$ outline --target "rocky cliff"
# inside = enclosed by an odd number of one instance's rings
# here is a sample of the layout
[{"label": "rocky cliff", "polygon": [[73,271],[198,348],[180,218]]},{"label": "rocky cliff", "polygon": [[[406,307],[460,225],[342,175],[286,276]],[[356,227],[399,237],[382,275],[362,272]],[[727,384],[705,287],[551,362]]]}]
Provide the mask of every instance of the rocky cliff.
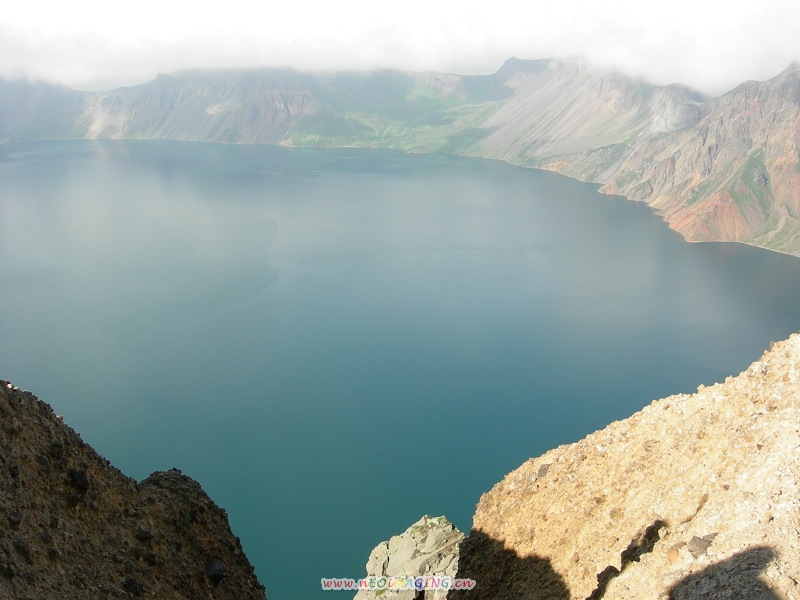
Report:
[{"label": "rocky cliff", "polygon": [[[650,599],[695,600],[742,598],[757,600],[800,600],[800,333],[785,341],[776,344],[746,371],[710,387],[700,386],[697,393],[658,399],[630,418],[614,423],[576,443],[562,446],[524,463],[479,499],[469,536],[458,544],[441,545],[436,564],[458,565],[457,577],[478,582],[473,590],[448,592],[448,599],[527,600],[633,600]],[[418,556],[406,531],[403,553],[395,552],[394,561],[375,561],[375,556],[387,556],[386,542],[375,550],[366,568],[371,576],[380,562],[384,574],[396,575],[408,567],[402,556]],[[401,597],[387,590],[385,598]]]},{"label": "rocky cliff", "polygon": [[800,65],[795,64],[768,82],[748,82],[702,106],[703,115],[691,125],[669,134],[648,131],[601,180],[607,182],[602,190],[646,201],[674,228],[691,240],[743,241],[796,254],[800,210]]},{"label": "rocky cliff", "polygon": [[800,255],[800,67],[796,64],[767,82],[746,82],[715,100],[680,85],[656,86],[621,73],[594,68],[578,60],[509,60],[492,76],[465,76],[437,73],[410,73],[388,70],[366,73],[302,73],[290,70],[212,71],[160,75],[150,83],[104,92],[83,93],[44,84],[0,81],[0,140],[52,138],[133,138],[190,140],[235,143],[276,143],[299,146],[352,146],[394,148],[416,152],[445,152],[499,159],[523,166],[545,168],[604,185],[601,190],[648,203],[689,240],[739,241]]},{"label": "rocky cliff", "polygon": [[173,599],[198,598],[264,600],[264,592],[229,525],[225,512],[213,503],[195,481],[175,470],[157,473],[138,483],[122,474],[82,441],[45,403],[3,381],[0,385],[0,597],[17,599],[156,598]]},{"label": "rocky cliff", "polygon": [[691,395],[679,395],[655,401],[628,419],[614,423],[576,443],[557,448],[526,462],[481,497],[474,518],[472,531],[460,549],[459,576],[477,580],[477,589],[448,596],[500,599],[701,599],[716,598],[799,599],[800,591],[800,333],[774,347],[741,374]]}]

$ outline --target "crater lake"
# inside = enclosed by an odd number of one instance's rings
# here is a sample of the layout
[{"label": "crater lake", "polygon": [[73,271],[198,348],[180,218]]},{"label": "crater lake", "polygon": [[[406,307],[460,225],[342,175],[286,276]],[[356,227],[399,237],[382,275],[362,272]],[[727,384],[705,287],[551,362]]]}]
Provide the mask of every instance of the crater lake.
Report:
[{"label": "crater lake", "polygon": [[445,515],[466,533],[479,495],[529,458],[625,417],[657,398],[711,384],[747,368],[770,344],[800,329],[800,260],[738,244],[688,244],[644,205],[597,193],[597,186],[498,162],[442,155],[410,155],[382,150],[312,149],[152,141],[43,141],[0,145],[0,375],[45,400],[101,454],[132,478],[175,467],[199,481],[213,500],[224,508],[271,600],[332,597],[319,586],[321,577],[363,577],[371,548],[426,515]]}]

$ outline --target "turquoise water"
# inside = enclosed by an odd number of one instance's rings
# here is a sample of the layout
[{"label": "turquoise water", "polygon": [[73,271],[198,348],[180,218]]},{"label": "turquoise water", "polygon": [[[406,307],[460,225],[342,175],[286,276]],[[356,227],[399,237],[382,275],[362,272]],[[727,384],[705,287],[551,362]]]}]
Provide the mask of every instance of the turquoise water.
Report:
[{"label": "turquoise water", "polygon": [[721,380],[757,359],[769,343],[800,329],[800,260],[732,244],[687,244],[641,204],[597,194],[595,186],[491,161],[366,150],[310,150],[168,142],[103,142],[71,141],[0,145],[0,375],[49,402],[86,440],[125,473],[140,479],[155,470],[177,467],[196,479],[225,509],[271,600],[331,597],[320,589],[320,577],[361,577],[371,547],[427,514],[445,514],[466,531],[479,495],[526,459],[633,413],[652,399]]}]

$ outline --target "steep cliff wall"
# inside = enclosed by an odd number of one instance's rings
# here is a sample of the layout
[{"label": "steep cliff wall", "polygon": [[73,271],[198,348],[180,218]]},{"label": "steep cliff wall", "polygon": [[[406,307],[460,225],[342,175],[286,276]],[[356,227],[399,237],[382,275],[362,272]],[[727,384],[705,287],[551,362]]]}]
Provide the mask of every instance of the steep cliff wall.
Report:
[{"label": "steep cliff wall", "polygon": [[800,333],[776,345],[740,375],[690,395],[679,395],[655,401],[628,419],[614,423],[576,443],[557,448],[526,462],[481,497],[474,517],[473,530],[460,549],[459,576],[475,579],[479,585],[465,597],[500,599],[689,599],[727,598],[800,599]]},{"label": "steep cliff wall", "polygon": [[702,97],[683,86],[657,87],[617,72],[598,70],[578,60],[550,60],[544,69],[522,69],[529,61],[517,61],[519,67],[505,78],[505,82],[514,94],[480,126],[489,134],[467,150],[479,156],[502,159],[522,166],[536,166],[558,171],[588,181],[598,181],[605,171],[633,146],[643,132],[653,130],[667,132],[693,125],[702,113]]},{"label": "steep cliff wall", "polygon": [[202,598],[264,600],[264,592],[240,546],[230,530],[225,512],[213,503],[196,482],[176,470],[154,473],[139,484],[112,467],[54,414],[50,406],[4,381],[0,382],[0,597],[26,599],[63,598],[67,599],[147,597],[169,599]]},{"label": "steep cliff wall", "polygon": [[796,254],[800,209],[800,171],[798,167],[800,140],[800,65],[794,65],[773,79],[765,82],[749,82],[706,104],[704,116],[691,126],[669,135],[647,132],[613,171],[602,176],[607,183],[602,190],[646,201],[658,211],[670,225],[690,240],[745,241]]},{"label": "steep cliff wall", "polygon": [[76,137],[112,139],[164,139],[210,141],[228,143],[277,143],[284,137],[290,126],[308,107],[312,99],[299,74],[291,71],[272,71],[267,78],[261,72],[187,72],[175,76],[161,75],[147,84],[87,95],[82,114],[76,124]]},{"label": "steep cliff wall", "polygon": [[506,80],[514,95],[480,125],[489,133],[464,152],[557,171],[577,178],[604,184],[601,190],[648,203],[675,229],[691,241],[741,241],[792,254],[800,254],[800,65],[795,64],[768,82],[747,82],[711,101],[680,85],[656,87],[618,73],[596,70],[577,61],[550,61],[545,69],[532,72],[519,71]]}]

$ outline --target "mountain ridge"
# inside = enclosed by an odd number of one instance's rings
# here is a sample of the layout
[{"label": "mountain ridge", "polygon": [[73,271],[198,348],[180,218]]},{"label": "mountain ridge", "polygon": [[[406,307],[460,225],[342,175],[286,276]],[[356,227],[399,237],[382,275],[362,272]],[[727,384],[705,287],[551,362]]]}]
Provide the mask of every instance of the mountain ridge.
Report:
[{"label": "mountain ridge", "polygon": [[0,80],[0,141],[50,138],[123,139],[166,139],[232,143],[260,143],[298,146],[391,148],[411,152],[442,152],[502,160],[519,166],[547,169],[600,185],[601,191],[648,203],[670,226],[690,241],[737,241],[800,256],[800,63],[795,63],[766,82],[746,82],[713,99],[680,84],[657,86],[618,71],[599,69],[580,59],[509,59],[491,76],[391,70],[312,73],[285,69],[183,71],[172,75],[160,74],[148,83],[102,92],[79,92],[57,85]]}]

